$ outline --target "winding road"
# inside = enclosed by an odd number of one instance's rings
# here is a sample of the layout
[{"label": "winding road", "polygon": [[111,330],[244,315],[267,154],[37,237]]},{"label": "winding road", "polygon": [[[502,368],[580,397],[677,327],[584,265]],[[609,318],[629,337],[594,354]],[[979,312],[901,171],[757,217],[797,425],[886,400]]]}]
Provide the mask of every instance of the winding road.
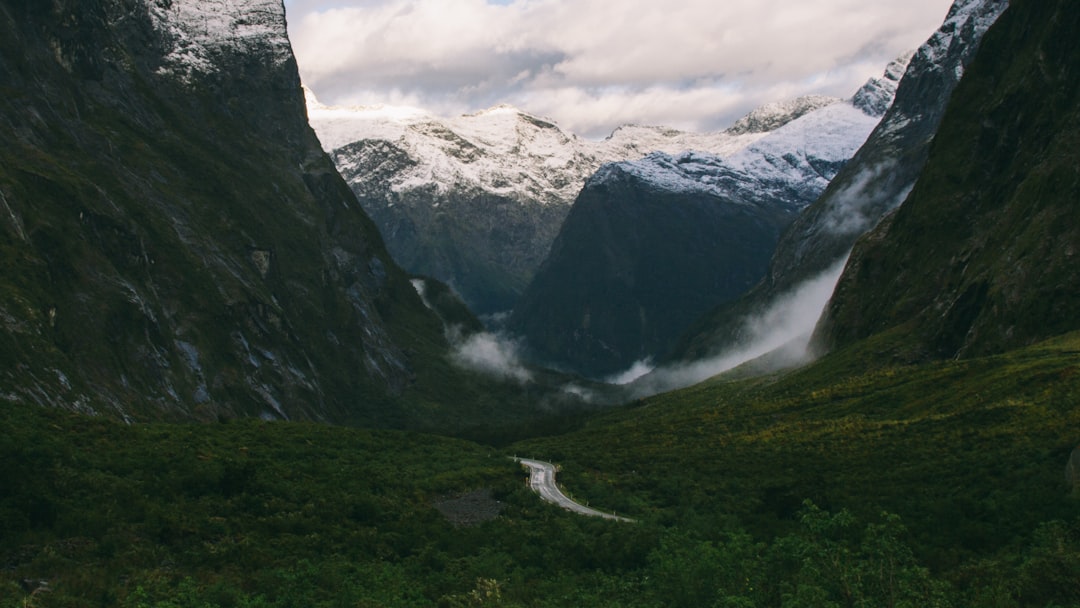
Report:
[{"label": "winding road", "polygon": [[523,458],[514,458],[518,462],[530,470],[529,485],[543,500],[557,505],[565,509],[579,514],[626,522],[632,522],[636,520],[596,510],[576,502],[567,497],[555,484],[555,466],[547,462]]}]

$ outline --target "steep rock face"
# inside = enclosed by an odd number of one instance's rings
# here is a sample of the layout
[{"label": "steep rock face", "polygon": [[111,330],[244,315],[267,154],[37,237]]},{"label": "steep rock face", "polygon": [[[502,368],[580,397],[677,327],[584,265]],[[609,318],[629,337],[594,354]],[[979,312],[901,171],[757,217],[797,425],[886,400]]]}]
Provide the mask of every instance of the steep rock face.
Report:
[{"label": "steep rock face", "polygon": [[[842,263],[856,240],[905,199],[926,162],[927,153],[954,88],[977,51],[982,36],[1006,7],[1007,0],[957,0],[940,28],[912,55],[905,71],[901,62],[889,67],[883,79],[873,80],[855,96],[855,103],[866,110],[885,111],[884,117],[849,163],[838,174],[818,200],[801,213],[780,239],[764,280],[741,299],[719,307],[695,323],[669,356],[674,359],[692,360],[720,352],[755,339],[749,318],[773,307],[801,287],[829,273],[833,281],[836,275],[833,269]],[[817,290],[823,299],[799,303],[797,313],[809,319],[818,317],[828,295]],[[896,92],[891,106],[881,100],[881,93]],[[804,323],[807,334],[812,330],[812,323]]]},{"label": "steep rock face", "polygon": [[142,418],[203,419],[241,415],[397,424],[404,418],[392,400],[412,383],[414,360],[443,346],[439,324],[386,253],[380,239],[306,123],[305,107],[280,0],[60,0],[46,3],[4,0],[0,1],[0,131],[5,144],[0,150],[0,380],[5,399]]},{"label": "steep rock face", "polygon": [[449,120],[415,109],[384,107],[332,107],[321,104],[309,91],[308,105],[311,121],[324,146],[370,216],[379,227],[395,260],[411,272],[437,278],[451,284],[477,313],[488,314],[510,309],[540,266],[584,181],[604,163],[635,159],[656,151],[677,153],[690,148],[727,156],[809,111],[840,100],[829,98],[807,98],[757,111],[751,120],[739,121],[743,128],[721,133],[697,134],[668,129],[630,125],[618,129],[604,141],[589,141],[565,132],[552,122],[505,105]]},{"label": "steep rock face", "polygon": [[604,376],[664,353],[693,320],[717,304],[737,297],[761,278],[782,229],[825,188],[879,120],[850,103],[823,103],[727,158],[702,153],[654,154],[642,160],[606,165],[590,179],[578,197],[547,258],[513,312],[509,327],[524,336],[536,359],[593,376]]},{"label": "steep rock face", "polygon": [[1015,0],[989,32],[954,95],[932,145],[926,167],[905,203],[857,244],[816,334],[832,349],[884,331],[891,331],[896,356],[907,359],[974,356],[1000,352],[1080,327],[1080,253],[1080,154],[1080,46],[1074,33],[1080,28],[1080,16],[1070,2]]}]

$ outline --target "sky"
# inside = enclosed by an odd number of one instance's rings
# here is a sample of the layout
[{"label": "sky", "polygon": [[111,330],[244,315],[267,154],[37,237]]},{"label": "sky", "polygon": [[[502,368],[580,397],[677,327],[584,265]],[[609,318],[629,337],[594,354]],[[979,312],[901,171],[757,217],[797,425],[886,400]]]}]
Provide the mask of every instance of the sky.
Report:
[{"label": "sky", "polygon": [[810,94],[850,97],[869,77],[880,75],[888,62],[925,41],[945,19],[951,0],[474,0],[285,0],[290,36],[303,81],[323,103],[335,105],[401,105],[418,107],[448,118],[505,103],[555,121],[565,129],[585,137],[600,138],[623,124],[660,125],[694,131],[722,130],[750,110],[765,103]]}]

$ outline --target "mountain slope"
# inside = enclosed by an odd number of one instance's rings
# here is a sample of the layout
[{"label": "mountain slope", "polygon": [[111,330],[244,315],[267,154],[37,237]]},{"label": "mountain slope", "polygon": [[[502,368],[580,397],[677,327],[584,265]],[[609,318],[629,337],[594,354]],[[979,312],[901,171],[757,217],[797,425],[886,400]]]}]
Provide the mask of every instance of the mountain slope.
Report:
[{"label": "mountain slope", "polygon": [[131,418],[206,419],[240,416],[401,424],[417,416],[403,409],[401,397],[426,391],[416,370],[443,369],[446,346],[439,319],[424,307],[407,277],[390,259],[376,230],[334,168],[305,119],[305,107],[280,0],[247,0],[236,2],[117,0],[39,2],[0,1],[0,131],[5,144],[0,150],[0,377],[6,398]]},{"label": "mountain slope", "polygon": [[978,59],[957,89],[932,146],[926,168],[904,205],[857,244],[817,333],[827,347],[835,348],[886,330],[895,335],[894,354],[906,359],[971,356],[1001,352],[1080,327],[1076,304],[1080,299],[1080,217],[1076,203],[1080,195],[1080,146],[1080,47],[1074,34],[1080,26],[1080,17],[1067,2],[1013,2],[980,49]]},{"label": "mountain slope", "polygon": [[505,105],[447,120],[416,109],[385,107],[334,107],[322,105],[309,90],[307,101],[311,121],[326,149],[368,213],[378,225],[395,260],[412,272],[434,277],[451,284],[474,310],[484,315],[510,309],[546,255],[581,186],[603,163],[634,159],[655,151],[674,153],[693,148],[727,156],[808,111],[839,101],[833,98],[812,97],[758,111],[730,132],[699,134],[632,125],[619,128],[603,141],[582,140],[548,121]]},{"label": "mountain slope", "polygon": [[[1005,0],[957,0],[942,25],[914,55],[896,86],[895,100],[869,138],[818,199],[795,220],[780,240],[764,280],[739,300],[718,308],[699,320],[680,341],[669,357],[674,360],[695,360],[755,342],[766,344],[752,320],[764,311],[781,307],[805,286],[820,280],[834,284],[843,262],[856,239],[904,200],[925,164],[928,150],[954,88],[978,49],[981,37],[1008,4]],[[791,330],[775,340],[781,342],[808,336],[831,290],[801,290],[816,295],[811,299],[804,296],[790,308]]]},{"label": "mountain slope", "polygon": [[658,152],[641,160],[606,165],[585,184],[547,258],[511,315],[509,329],[524,336],[537,360],[593,376],[605,376],[628,368],[637,361],[660,356],[690,323],[717,304],[737,297],[760,279],[782,230],[818,195],[857,149],[880,118],[849,102],[822,104],[726,158],[695,152],[672,156]]}]

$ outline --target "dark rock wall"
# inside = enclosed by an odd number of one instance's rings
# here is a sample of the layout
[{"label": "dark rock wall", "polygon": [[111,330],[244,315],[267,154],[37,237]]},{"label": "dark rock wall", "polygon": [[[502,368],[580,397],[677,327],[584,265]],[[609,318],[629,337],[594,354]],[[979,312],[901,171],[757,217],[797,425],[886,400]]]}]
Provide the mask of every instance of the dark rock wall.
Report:
[{"label": "dark rock wall", "polygon": [[241,415],[397,424],[404,418],[394,399],[409,388],[418,359],[442,351],[441,328],[386,253],[379,236],[309,129],[298,74],[285,36],[283,7],[277,0],[239,2],[232,17],[238,39],[203,40],[169,20],[180,10],[201,9],[197,0],[1,0],[0,5],[0,292],[0,385],[5,399],[142,418],[208,419]]}]

